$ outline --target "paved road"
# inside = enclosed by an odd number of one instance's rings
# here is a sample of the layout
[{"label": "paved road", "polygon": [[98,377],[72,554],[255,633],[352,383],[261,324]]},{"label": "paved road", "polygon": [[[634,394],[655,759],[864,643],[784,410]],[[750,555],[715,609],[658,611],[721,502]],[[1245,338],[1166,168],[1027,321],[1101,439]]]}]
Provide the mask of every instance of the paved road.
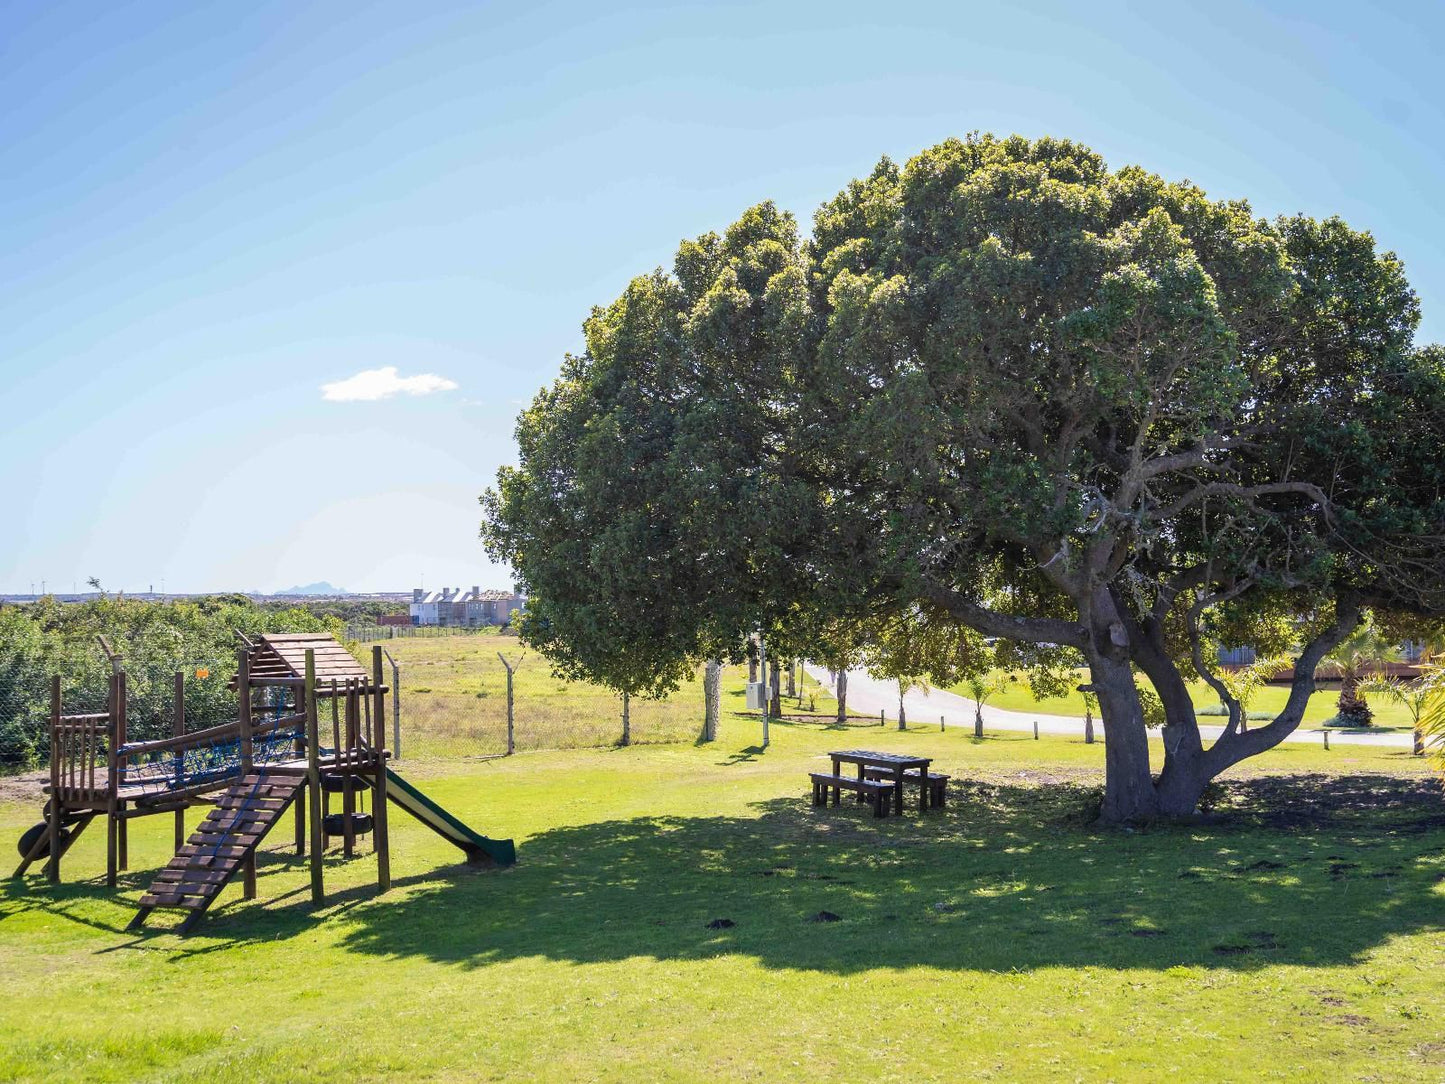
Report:
[{"label": "paved road", "polygon": [[[975,713],[975,701],[940,689],[925,690],[913,689],[904,696],[904,707],[910,723],[934,722],[942,718],[946,726],[972,727]],[[865,670],[855,669],[848,672],[847,696],[850,713],[875,714],[882,710],[896,723],[898,705],[898,682],[871,677]],[[985,705],[983,711],[985,728],[1031,732],[1036,719],[1041,733],[1083,736],[1083,720],[1076,717],[1011,711]],[[1355,744],[1410,748],[1412,736],[1407,732],[1352,733],[1330,730],[1330,744]],[[1301,728],[1287,737],[1284,741],[1322,744],[1322,730]],[[810,662],[806,667],[809,674],[828,687],[832,687],[829,671]],[[1223,726],[1200,725],[1201,736],[1210,741],[1222,734]],[[1096,734],[1102,739],[1104,729],[1102,723],[1095,719]]]}]

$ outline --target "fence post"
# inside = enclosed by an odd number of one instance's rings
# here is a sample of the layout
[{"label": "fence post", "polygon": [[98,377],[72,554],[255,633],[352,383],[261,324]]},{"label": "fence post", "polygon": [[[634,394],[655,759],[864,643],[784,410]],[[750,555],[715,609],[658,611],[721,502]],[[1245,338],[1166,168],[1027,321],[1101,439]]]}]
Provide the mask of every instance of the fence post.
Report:
[{"label": "fence post", "polygon": [[1034,719],[1033,722],[1033,732],[1034,740],[1039,740],[1039,725],[1038,720]]},{"label": "fence post", "polygon": [[885,715],[885,710],[880,708],[880,727],[886,726]]},{"label": "fence post", "polygon": [[946,729],[944,716],[940,715],[940,731],[942,732]]},{"label": "fence post", "polygon": [[1323,730],[1323,746],[1326,751],[1330,750],[1329,735],[1329,730]]},{"label": "fence post", "polygon": [[506,671],[507,677],[507,742],[506,755],[513,755],[515,750],[514,733],[514,686],[513,681],[514,667],[499,650],[498,656]]},{"label": "fence post", "polygon": [[398,760],[402,759],[401,742],[401,717],[399,695],[399,666],[384,648],[383,653],[390,665],[392,678],[392,726],[393,736],[392,755],[394,759]]}]

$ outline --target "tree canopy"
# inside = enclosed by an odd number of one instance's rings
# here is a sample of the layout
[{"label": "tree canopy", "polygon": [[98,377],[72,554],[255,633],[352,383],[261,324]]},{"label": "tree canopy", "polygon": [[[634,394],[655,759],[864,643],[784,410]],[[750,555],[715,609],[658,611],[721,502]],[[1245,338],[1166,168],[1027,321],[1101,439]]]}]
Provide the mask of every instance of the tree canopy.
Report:
[{"label": "tree canopy", "polygon": [[[749,209],[729,230],[682,243],[672,270],[642,276],[586,322],[586,349],[518,420],[519,460],[484,497],[483,538],[495,556],[510,561],[533,599],[524,635],[580,674],[634,690],[663,691],[700,657],[730,654],[755,626],[793,655],[831,628],[906,647],[912,666],[952,675],[980,665],[979,644],[999,638],[1045,669],[1071,657],[1087,664],[1107,734],[1104,818],[1118,820],[1192,811],[1207,781],[1240,759],[1272,747],[1299,725],[1317,662],[1373,608],[1398,623],[1445,612],[1445,350],[1413,344],[1419,308],[1398,259],[1338,219],[1258,218],[1244,201],[1212,201],[1197,187],[1130,166],[1111,171],[1094,151],[1065,139],[974,136],[929,147],[901,169],[887,159],[817,210],[810,238],[770,202]],[[1249,729],[1212,661],[1218,644],[1252,643],[1271,655],[1292,646],[1301,656],[1286,709],[1270,724]],[[1225,735],[1205,746],[1184,682],[1197,671],[1232,709]],[[1167,750],[1157,778],[1149,765],[1145,703],[1158,702]]]}]

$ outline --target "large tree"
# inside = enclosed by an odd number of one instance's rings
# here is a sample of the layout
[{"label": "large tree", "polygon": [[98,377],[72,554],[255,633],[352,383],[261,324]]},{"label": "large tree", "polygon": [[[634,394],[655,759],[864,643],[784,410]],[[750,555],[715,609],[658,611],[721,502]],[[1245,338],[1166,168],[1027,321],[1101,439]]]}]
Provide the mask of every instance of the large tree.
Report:
[{"label": "large tree", "polygon": [[[769,203],[752,209],[726,233],[683,244],[673,271],[642,277],[587,323],[587,349],[519,421],[520,460],[485,497],[484,537],[495,555],[510,560],[536,599],[543,645],[635,689],[661,690],[686,662],[735,647],[756,626],[785,652],[806,651],[806,630],[834,620],[878,628],[962,629],[1086,663],[1107,734],[1105,820],[1190,813],[1208,781],[1242,759],[1274,746],[1299,725],[1318,661],[1357,625],[1366,606],[1404,616],[1445,612],[1445,352],[1413,345],[1418,308],[1398,260],[1337,219],[1258,219],[1243,201],[1221,202],[1132,166],[1111,172],[1096,154],[1071,141],[981,137],[943,142],[899,169],[887,160],[819,209],[808,241]],[[1271,723],[1250,729],[1212,662],[1215,644],[1247,642],[1300,655],[1286,709]],[[1197,671],[1231,710],[1224,736],[1204,744],[1185,684]],[[1150,763],[1145,706],[1157,702],[1164,720],[1164,759],[1156,775]]]}]

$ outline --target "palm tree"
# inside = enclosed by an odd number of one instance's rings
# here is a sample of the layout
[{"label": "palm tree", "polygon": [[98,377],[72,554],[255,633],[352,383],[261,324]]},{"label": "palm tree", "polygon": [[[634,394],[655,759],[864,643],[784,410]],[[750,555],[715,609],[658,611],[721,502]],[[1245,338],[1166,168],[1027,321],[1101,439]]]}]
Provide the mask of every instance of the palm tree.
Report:
[{"label": "palm tree", "polygon": [[1239,710],[1239,729],[1245,732],[1248,728],[1248,709],[1256,694],[1272,679],[1292,667],[1292,660],[1286,655],[1263,658],[1222,675],[1221,679],[1231,697],[1237,702]]},{"label": "palm tree", "polygon": [[1017,681],[1017,676],[1009,672],[996,670],[969,674],[964,677],[964,682],[975,704],[974,734],[976,738],[984,737],[983,716],[983,707],[989,697]]},{"label": "palm tree", "polygon": [[1325,657],[1325,662],[1331,663],[1339,670],[1341,685],[1338,701],[1338,719],[1347,725],[1360,726],[1371,726],[1372,714],[1364,698],[1360,696],[1360,688],[1370,667],[1387,661],[1398,653],[1397,647],[1384,638],[1370,619],[1360,625]]},{"label": "palm tree", "polygon": [[1445,769],[1445,666],[1426,666],[1418,683],[1421,695],[1422,709],[1416,718],[1416,732],[1421,752],[1432,745],[1435,762]]},{"label": "palm tree", "polygon": [[1413,740],[1412,747],[1414,755],[1421,756],[1425,754],[1427,713],[1433,699],[1438,700],[1445,687],[1445,667],[1426,667],[1420,678],[1409,682],[1382,674],[1374,675],[1359,685],[1362,693],[1383,695],[1405,708],[1412,720]]}]

